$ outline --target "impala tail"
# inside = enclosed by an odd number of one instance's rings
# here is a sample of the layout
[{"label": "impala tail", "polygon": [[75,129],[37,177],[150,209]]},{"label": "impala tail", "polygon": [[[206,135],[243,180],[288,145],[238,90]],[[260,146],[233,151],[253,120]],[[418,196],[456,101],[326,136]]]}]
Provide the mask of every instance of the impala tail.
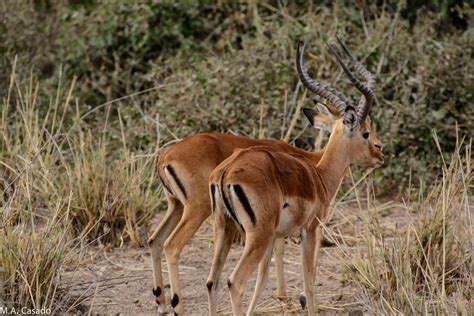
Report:
[{"label": "impala tail", "polygon": [[226,184],[224,180],[225,174],[223,174],[222,179],[220,183],[212,183],[210,187],[211,200],[212,206],[212,211],[214,215],[218,211],[220,215],[224,215],[227,219],[231,219],[242,232],[245,232],[241,221],[239,218],[233,203],[231,196],[234,192],[234,186],[230,184]]},{"label": "impala tail", "polygon": [[234,224],[237,229],[237,233],[235,236],[233,243],[239,244],[243,244],[245,237],[245,230],[241,220],[235,207],[235,202],[236,195],[240,200],[242,197],[240,185],[231,184],[226,181],[226,178],[228,174],[228,167],[232,162],[226,160],[217,167],[210,176],[210,191],[209,189],[211,200],[212,212],[214,216],[220,216],[227,221],[229,220]]},{"label": "impala tail", "polygon": [[177,167],[166,161],[166,152],[161,155],[158,163],[157,172],[165,192],[174,198],[181,201],[185,201],[188,196],[188,191],[185,186],[183,180],[183,175],[180,175]]}]

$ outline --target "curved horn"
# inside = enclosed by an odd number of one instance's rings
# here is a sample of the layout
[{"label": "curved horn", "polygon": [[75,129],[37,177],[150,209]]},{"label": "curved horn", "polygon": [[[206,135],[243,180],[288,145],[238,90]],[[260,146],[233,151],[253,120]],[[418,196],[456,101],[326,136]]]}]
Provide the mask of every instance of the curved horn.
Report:
[{"label": "curved horn", "polygon": [[343,50],[348,57],[351,63],[354,67],[357,72],[358,72],[363,76],[367,83],[368,88],[373,91],[375,90],[376,78],[374,74],[373,74],[364,67],[360,62],[355,59],[343,41],[336,35],[336,38],[341,46]]},{"label": "curved horn", "polygon": [[329,101],[337,110],[342,116],[348,106],[352,107],[352,105],[348,99],[341,93],[335,89],[326,84],[310,78],[307,72],[304,67],[304,54],[306,43],[305,41],[301,49],[300,48],[300,43],[298,43],[297,54],[296,66],[299,77],[303,84],[306,88],[314,93],[323,97]]},{"label": "curved horn", "polygon": [[372,89],[367,85],[358,80],[343,61],[335,49],[328,42],[327,45],[347,76],[355,87],[363,94],[364,98],[359,101],[357,112],[358,119],[359,123],[364,122],[366,118],[374,99],[374,93]]}]

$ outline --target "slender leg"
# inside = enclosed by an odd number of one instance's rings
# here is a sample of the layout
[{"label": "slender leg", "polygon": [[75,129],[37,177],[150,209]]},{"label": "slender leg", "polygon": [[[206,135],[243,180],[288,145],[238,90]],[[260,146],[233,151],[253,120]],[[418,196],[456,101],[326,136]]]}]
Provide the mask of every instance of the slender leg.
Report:
[{"label": "slender leg", "polygon": [[182,216],[183,206],[178,200],[168,196],[167,198],[168,202],[168,208],[165,216],[161,221],[158,227],[149,239],[148,242],[151,254],[154,279],[154,285],[153,292],[156,302],[159,306],[159,313],[166,313],[166,301],[164,293],[162,271],[162,258],[163,246],[166,240],[176,226]]},{"label": "slender leg", "polygon": [[253,296],[249,307],[246,315],[253,315],[256,307],[258,298],[261,294],[263,288],[267,280],[269,267],[273,250],[273,244],[267,250],[263,258],[260,262],[258,266],[258,273],[257,280]]},{"label": "slender leg", "polygon": [[306,298],[306,303],[308,310],[308,315],[315,315],[314,304],[313,292],[314,284],[314,255],[316,243],[316,227],[310,229],[303,229],[301,234],[302,238],[301,244],[302,258],[302,263],[304,282],[304,286]]},{"label": "slender leg", "polygon": [[273,231],[267,231],[263,234],[254,236],[247,232],[245,245],[243,253],[240,258],[238,264],[229,277],[228,284],[232,305],[234,315],[243,315],[242,302],[242,297],[244,292],[244,288],[248,279],[271,245],[272,240],[274,235]]},{"label": "slender leg", "polygon": [[285,242],[284,238],[279,238],[274,241],[275,252],[276,261],[277,283],[277,295],[280,300],[282,300],[286,298],[287,297],[286,292],[286,287],[284,277],[284,264],[283,260],[284,254]]},{"label": "slender leg", "polygon": [[316,281],[316,276],[318,269],[318,261],[321,245],[323,238],[323,233],[322,228],[319,224],[316,230],[316,241],[314,259],[314,271],[315,279]]},{"label": "slender leg", "polygon": [[226,219],[224,215],[216,211],[214,229],[214,253],[210,273],[206,284],[208,291],[209,315],[217,315],[217,299],[218,287],[221,273],[226,259],[233,242],[235,236],[236,230],[235,224],[231,221]]},{"label": "slender leg", "polygon": [[179,223],[165,243],[164,250],[167,261],[172,295],[171,304],[175,314],[180,315],[184,314],[184,307],[180,290],[179,277],[179,258],[183,248],[194,235],[203,222],[210,214],[210,207],[209,203],[203,203],[197,207],[185,205],[184,208],[183,215]]}]

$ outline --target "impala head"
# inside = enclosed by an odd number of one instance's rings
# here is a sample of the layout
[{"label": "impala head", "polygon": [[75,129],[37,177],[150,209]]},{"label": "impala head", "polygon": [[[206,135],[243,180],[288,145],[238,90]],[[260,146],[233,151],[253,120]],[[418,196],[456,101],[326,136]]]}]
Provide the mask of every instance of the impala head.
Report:
[{"label": "impala head", "polygon": [[337,38],[347,56],[353,66],[366,80],[366,84],[359,81],[344,63],[339,55],[333,47],[328,43],[330,50],[352,83],[362,94],[362,96],[358,104],[357,108],[340,92],[326,84],[310,78],[304,67],[304,55],[305,43],[301,49],[298,45],[298,50],[296,66],[300,79],[307,89],[325,98],[333,105],[339,116],[335,116],[334,111],[328,111],[323,108],[319,107],[319,111],[305,108],[303,111],[313,127],[330,131],[333,137],[337,137],[338,144],[346,149],[350,163],[367,167],[380,167],[384,161],[384,157],[381,144],[374,132],[368,114],[374,98],[375,77],[362,65],[354,58],[341,40]]}]

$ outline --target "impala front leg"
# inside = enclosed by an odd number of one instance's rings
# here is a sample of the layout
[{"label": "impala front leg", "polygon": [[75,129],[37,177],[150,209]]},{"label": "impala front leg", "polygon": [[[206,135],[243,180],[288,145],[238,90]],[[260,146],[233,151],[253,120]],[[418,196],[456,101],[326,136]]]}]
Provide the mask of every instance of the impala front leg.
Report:
[{"label": "impala front leg", "polygon": [[284,263],[283,258],[284,256],[285,242],[284,238],[277,238],[274,243],[277,278],[277,297],[282,300],[287,298],[285,281],[284,278]]},{"label": "impala front leg", "polygon": [[306,298],[304,301],[304,297],[300,297],[300,303],[307,306],[308,310],[308,315],[315,315],[315,310],[313,294],[314,282],[314,255],[316,243],[316,228],[311,227],[311,229],[307,229],[303,228],[301,232],[301,239],[302,263],[304,283],[305,293]]}]

